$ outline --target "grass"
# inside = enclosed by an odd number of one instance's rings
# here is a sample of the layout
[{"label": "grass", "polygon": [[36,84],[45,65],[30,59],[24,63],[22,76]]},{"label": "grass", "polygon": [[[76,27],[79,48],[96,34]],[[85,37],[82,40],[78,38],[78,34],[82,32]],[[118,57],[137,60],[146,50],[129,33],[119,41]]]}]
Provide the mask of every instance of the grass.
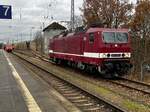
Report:
[{"label": "grass", "polygon": [[139,103],[132,101],[128,99],[124,99],[123,97],[118,95],[107,89],[96,85],[80,79],[75,77],[73,79],[71,76],[67,75],[63,76],[65,75],[62,75],[60,76],[64,78],[64,76],[67,80],[72,82],[80,87],[85,89],[91,92],[97,94],[95,95],[99,95],[99,96],[111,101],[112,102],[113,102],[126,109],[132,112],[150,112],[150,108]]},{"label": "grass", "polygon": [[127,109],[128,107],[128,110],[135,112],[150,112],[150,110],[147,106],[147,108],[144,107],[146,106],[140,105],[138,103],[127,100],[124,100],[123,103],[123,107],[124,105]]},{"label": "grass", "polygon": [[[139,103],[132,101],[128,99],[124,99],[123,97],[118,95],[119,94],[116,94],[109,90],[105,88],[98,86],[82,80],[78,78],[74,78],[76,77],[72,78],[71,76],[68,75],[64,77],[67,79],[67,80],[72,82],[80,87],[85,89],[108,100],[110,100],[110,101],[115,103],[124,108],[132,112],[150,112],[150,108],[143,105]],[[60,76],[64,78],[62,75]]]}]

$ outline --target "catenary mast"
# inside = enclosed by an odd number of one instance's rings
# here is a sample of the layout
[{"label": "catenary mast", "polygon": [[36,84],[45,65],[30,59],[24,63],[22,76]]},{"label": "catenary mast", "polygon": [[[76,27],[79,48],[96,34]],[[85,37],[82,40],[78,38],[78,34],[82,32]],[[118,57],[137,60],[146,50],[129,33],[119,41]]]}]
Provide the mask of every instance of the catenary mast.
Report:
[{"label": "catenary mast", "polygon": [[73,31],[75,29],[74,26],[75,28],[74,24],[75,24],[74,11],[74,0],[71,0],[71,23],[70,21],[71,28]]}]

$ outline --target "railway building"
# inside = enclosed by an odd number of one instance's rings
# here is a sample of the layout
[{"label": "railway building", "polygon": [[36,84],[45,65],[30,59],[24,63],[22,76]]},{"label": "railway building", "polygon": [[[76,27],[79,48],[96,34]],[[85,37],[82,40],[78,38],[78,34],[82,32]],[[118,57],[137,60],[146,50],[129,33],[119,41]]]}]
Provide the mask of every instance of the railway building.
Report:
[{"label": "railway building", "polygon": [[62,25],[56,22],[54,22],[52,23],[43,29],[44,43],[44,53],[47,54],[48,54],[48,49],[49,39],[53,38],[54,36],[59,34],[65,30],[67,30],[65,29],[67,28]]}]

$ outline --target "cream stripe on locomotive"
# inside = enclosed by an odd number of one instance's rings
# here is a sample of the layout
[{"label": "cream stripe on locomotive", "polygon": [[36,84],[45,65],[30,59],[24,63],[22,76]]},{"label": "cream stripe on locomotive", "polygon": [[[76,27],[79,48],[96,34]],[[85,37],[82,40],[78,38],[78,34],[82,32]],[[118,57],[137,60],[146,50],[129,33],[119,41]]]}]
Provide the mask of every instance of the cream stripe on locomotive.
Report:
[{"label": "cream stripe on locomotive", "polygon": [[93,58],[130,58],[131,57],[131,53],[127,52],[115,53],[98,53],[86,52],[85,51],[83,55],[73,54],[67,53],[57,52],[53,52],[53,50],[49,50],[49,53],[60,54],[66,55],[79,56]]}]

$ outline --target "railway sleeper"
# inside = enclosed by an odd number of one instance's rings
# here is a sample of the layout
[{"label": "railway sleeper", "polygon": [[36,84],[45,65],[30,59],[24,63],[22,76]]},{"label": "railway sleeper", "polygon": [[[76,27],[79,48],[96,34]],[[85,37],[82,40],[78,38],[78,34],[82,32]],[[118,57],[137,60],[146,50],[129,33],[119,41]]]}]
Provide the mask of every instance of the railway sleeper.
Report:
[{"label": "railway sleeper", "polygon": [[67,91],[62,91],[62,93],[67,94],[72,94],[77,92],[75,91],[69,90]]},{"label": "railway sleeper", "polygon": [[84,102],[86,103],[81,104],[79,103],[76,105],[81,107],[84,106],[82,107],[87,106],[93,106],[93,103],[89,102],[89,103]]},{"label": "railway sleeper", "polygon": [[74,91],[67,89],[61,89],[61,91],[60,89],[61,93],[66,93],[64,94],[69,93],[74,93]]},{"label": "railway sleeper", "polygon": [[73,100],[84,99],[86,97],[84,96],[76,96],[74,97],[67,97],[68,99]]},{"label": "railway sleeper", "polygon": [[97,109],[95,110],[99,110],[100,108],[100,106],[97,106],[93,104],[94,105],[88,106],[78,106],[84,110],[87,109],[85,110],[90,109],[88,110],[95,108]]},{"label": "railway sleeper", "polygon": [[70,97],[68,96],[72,97],[81,95],[82,94],[74,93],[68,93],[70,94],[63,93],[63,95]]},{"label": "railway sleeper", "polygon": [[60,87],[56,86],[60,89],[63,90],[69,90],[71,89],[65,86],[58,86]]},{"label": "railway sleeper", "polygon": [[86,99],[79,99],[77,100],[73,100],[70,102],[77,103],[88,103],[90,102]]},{"label": "railway sleeper", "polygon": [[87,111],[96,111],[96,112],[101,110],[101,108],[99,107],[94,107],[92,108],[87,108],[82,110]]}]

